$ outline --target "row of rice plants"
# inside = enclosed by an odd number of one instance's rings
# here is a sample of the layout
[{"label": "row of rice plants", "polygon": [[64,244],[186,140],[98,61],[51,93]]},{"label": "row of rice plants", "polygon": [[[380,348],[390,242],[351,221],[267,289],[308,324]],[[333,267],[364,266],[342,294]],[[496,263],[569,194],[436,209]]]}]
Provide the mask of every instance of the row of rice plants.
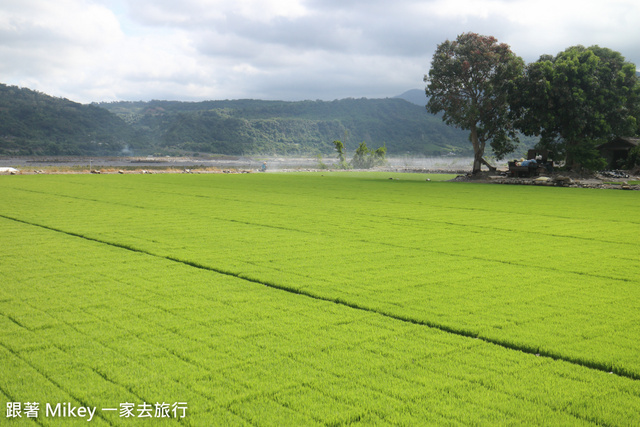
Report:
[{"label": "row of rice plants", "polygon": [[[177,262],[10,219],[0,217],[0,273],[4,279],[0,292],[0,397],[5,402],[37,402],[42,406],[37,420],[41,425],[59,425],[62,419],[45,416],[44,405],[62,402],[97,408],[93,423],[100,425],[127,425],[134,421],[104,408],[117,408],[124,402],[135,404],[136,411],[145,402],[182,402],[187,409],[185,418],[168,418],[166,422],[178,421],[186,425],[230,425],[347,424],[353,422],[421,424],[465,423],[608,424],[634,424],[640,422],[640,382],[560,361],[524,353],[389,317],[287,292]],[[4,418],[10,426],[26,419]]]},{"label": "row of rice plants", "polygon": [[[639,261],[636,240],[638,199],[634,193],[556,188],[514,187],[428,182],[409,179],[391,180],[379,175],[268,175],[162,176],[63,177],[65,186],[55,181],[12,181],[8,192],[23,203],[14,213],[26,220],[244,277],[274,286],[334,300],[513,346],[635,376],[640,375],[637,338]],[[38,204],[49,209],[33,209]]]}]

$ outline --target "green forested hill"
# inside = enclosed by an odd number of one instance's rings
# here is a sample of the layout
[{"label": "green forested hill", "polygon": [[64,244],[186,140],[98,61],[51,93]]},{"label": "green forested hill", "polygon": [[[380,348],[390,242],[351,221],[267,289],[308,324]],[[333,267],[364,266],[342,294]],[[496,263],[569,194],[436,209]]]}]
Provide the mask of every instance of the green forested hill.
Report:
[{"label": "green forested hill", "polygon": [[96,106],[79,104],[65,99],[52,97],[33,90],[0,84],[0,154],[7,155],[43,154],[48,155],[104,155],[117,153],[136,142],[133,129],[118,117]]},{"label": "green forested hill", "polygon": [[249,100],[190,102],[162,101],[104,103],[99,105],[118,115],[138,130],[147,132],[160,147],[182,150],[212,152],[227,154],[297,154],[328,153],[333,151],[332,141],[338,139],[346,142],[347,150],[354,150],[360,142],[364,141],[371,147],[386,145],[390,154],[403,154],[407,153],[433,155],[444,154],[449,152],[466,153],[470,147],[466,133],[446,126],[439,118],[428,114],[424,108],[396,98],[392,99],[347,99],[332,101],[304,101],[296,102]]},{"label": "green forested hill", "polygon": [[302,101],[298,102],[246,100],[191,102],[165,101],[103,103],[84,105],[28,89],[0,84],[0,155],[115,155],[129,153],[140,155],[153,153],[174,154],[208,153],[233,155],[254,154],[277,155],[301,155],[328,154],[334,151],[333,140],[344,141],[348,151],[352,151],[363,141],[373,148],[386,145],[389,154],[439,155],[448,153],[469,154],[470,148],[467,133],[447,126],[438,117],[428,114],[424,108],[398,98],[384,99],[347,99],[332,101]]}]

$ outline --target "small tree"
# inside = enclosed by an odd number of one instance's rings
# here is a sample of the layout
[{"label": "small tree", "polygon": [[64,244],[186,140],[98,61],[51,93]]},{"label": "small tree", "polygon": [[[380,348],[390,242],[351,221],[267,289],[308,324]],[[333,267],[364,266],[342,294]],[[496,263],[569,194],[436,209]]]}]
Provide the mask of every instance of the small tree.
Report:
[{"label": "small tree", "polygon": [[386,154],[387,150],[386,145],[382,145],[384,146],[380,147],[374,151],[373,155],[375,164],[378,165],[384,165],[386,162]]},{"label": "small tree", "polygon": [[357,169],[369,169],[375,166],[381,165],[386,162],[386,146],[380,147],[376,150],[372,150],[368,148],[365,142],[361,142],[358,147],[351,162],[352,166]]},{"label": "small tree", "polygon": [[508,153],[514,150],[518,141],[515,128],[509,114],[508,95],[515,78],[521,74],[524,66],[523,60],[515,55],[506,44],[499,44],[494,37],[480,35],[473,33],[465,33],[458,36],[455,41],[446,41],[438,46],[434,54],[428,76],[423,77],[427,84],[426,94],[429,99],[426,107],[433,115],[443,111],[443,120],[448,124],[470,131],[470,138],[474,151],[473,173],[479,172],[483,163],[492,170],[496,170],[484,159],[485,145],[489,142],[497,158],[501,159]]},{"label": "small tree", "polygon": [[351,162],[352,166],[357,169],[367,169],[372,167],[372,161],[371,152],[367,147],[365,142],[361,142],[356,150]]},{"label": "small tree", "polygon": [[326,169],[328,168],[326,164],[323,162],[321,153],[319,153],[316,155],[317,163],[317,168],[320,169]]},{"label": "small tree", "polygon": [[348,169],[348,165],[346,161],[344,144],[340,141],[336,139],[333,143],[338,154],[339,167],[343,169]]}]

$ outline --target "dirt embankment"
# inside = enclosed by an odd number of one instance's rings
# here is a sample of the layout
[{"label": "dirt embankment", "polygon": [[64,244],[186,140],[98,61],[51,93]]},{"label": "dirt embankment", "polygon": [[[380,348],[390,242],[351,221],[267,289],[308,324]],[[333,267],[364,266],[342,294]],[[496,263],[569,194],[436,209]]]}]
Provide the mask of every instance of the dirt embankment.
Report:
[{"label": "dirt embankment", "polygon": [[597,173],[583,173],[561,172],[554,173],[542,176],[528,177],[510,177],[503,173],[495,172],[483,172],[475,174],[469,174],[459,175],[451,181],[458,182],[489,183],[493,184],[553,186],[579,188],[617,189],[628,190],[640,190],[640,170],[635,170],[619,174]]},{"label": "dirt embankment", "polygon": [[[0,175],[9,174],[128,174],[179,173],[251,173],[260,171],[263,161],[247,158],[201,159],[179,158],[109,158],[61,157],[43,158],[25,157],[21,158],[11,157],[0,157]],[[527,185],[634,190],[640,190],[640,168],[620,173],[590,173],[582,174],[567,172],[558,172],[543,176],[522,178],[507,176],[507,171],[472,173],[459,169],[459,164],[447,159],[448,163],[440,159],[418,165],[405,159],[402,162],[375,168],[376,171],[415,173],[440,173],[459,174],[451,181],[513,185]],[[317,159],[309,160],[305,163],[286,163],[284,159],[271,159],[267,171],[310,171],[327,171],[327,169],[315,169]]]}]

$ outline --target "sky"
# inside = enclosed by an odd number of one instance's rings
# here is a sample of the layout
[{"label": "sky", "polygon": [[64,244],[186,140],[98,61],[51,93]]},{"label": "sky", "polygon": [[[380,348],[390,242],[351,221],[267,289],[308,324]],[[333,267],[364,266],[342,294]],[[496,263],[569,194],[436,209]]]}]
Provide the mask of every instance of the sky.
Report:
[{"label": "sky", "polygon": [[632,0],[369,0],[0,0],[0,83],[28,88],[78,102],[172,100],[191,101],[229,99],[320,100],[393,97],[411,89],[424,89],[423,79],[437,45],[464,32],[474,32],[495,37],[528,63],[537,60],[542,54],[555,54],[573,45],[597,45],[618,51],[630,62],[640,66],[640,1]]}]

